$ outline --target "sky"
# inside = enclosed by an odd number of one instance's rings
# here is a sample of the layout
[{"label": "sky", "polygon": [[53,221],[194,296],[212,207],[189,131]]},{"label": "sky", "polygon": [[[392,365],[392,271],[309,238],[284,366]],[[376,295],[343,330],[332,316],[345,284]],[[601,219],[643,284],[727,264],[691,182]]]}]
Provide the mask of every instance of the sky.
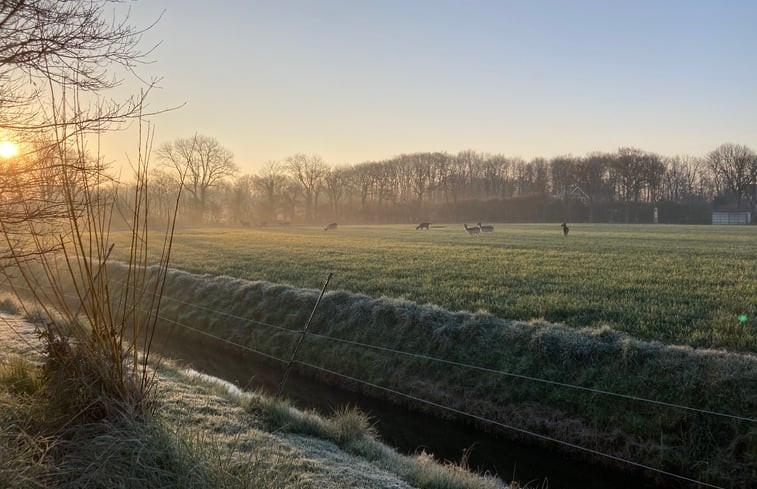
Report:
[{"label": "sky", "polygon": [[[381,160],[414,151],[458,151],[469,149],[527,159],[568,154],[579,155],[631,146],[669,156],[680,154],[703,155],[728,141],[757,148],[757,1],[596,0],[510,0],[488,1],[365,0],[273,1],[241,0],[143,0],[129,3],[131,22],[143,27],[161,18],[143,37],[144,48],[159,44],[149,57],[154,62],[138,69],[142,78],[161,77],[160,88],[150,94],[150,109],[183,107],[152,118],[156,145],[197,134],[214,137],[234,154],[241,173],[254,173],[269,160],[282,160],[295,153],[318,154],[331,166]],[[134,128],[104,139],[105,154],[116,162],[136,152]],[[128,80],[119,90],[139,91],[139,84]]]}]

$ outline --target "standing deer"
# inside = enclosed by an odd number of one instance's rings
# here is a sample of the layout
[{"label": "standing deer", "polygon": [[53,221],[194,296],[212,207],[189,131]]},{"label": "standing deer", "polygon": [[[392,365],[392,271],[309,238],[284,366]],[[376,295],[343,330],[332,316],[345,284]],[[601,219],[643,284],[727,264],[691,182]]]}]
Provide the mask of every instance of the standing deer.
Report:
[{"label": "standing deer", "polygon": [[569,228],[564,221],[561,225],[563,230],[563,233],[564,237],[567,237],[569,232]]},{"label": "standing deer", "polygon": [[477,225],[480,231],[481,232],[488,233],[492,233],[494,229],[494,226],[490,225],[483,226],[481,222],[480,221]]},{"label": "standing deer", "polygon": [[421,222],[416,228],[416,230],[423,230],[421,229],[429,230],[430,222]]},{"label": "standing deer", "polygon": [[335,222],[327,225],[324,229],[326,231],[332,230],[336,230],[337,228],[337,223]]},{"label": "standing deer", "polygon": [[481,231],[479,227],[468,227],[466,223],[464,223],[464,227],[467,233],[472,236],[475,235],[479,235]]}]

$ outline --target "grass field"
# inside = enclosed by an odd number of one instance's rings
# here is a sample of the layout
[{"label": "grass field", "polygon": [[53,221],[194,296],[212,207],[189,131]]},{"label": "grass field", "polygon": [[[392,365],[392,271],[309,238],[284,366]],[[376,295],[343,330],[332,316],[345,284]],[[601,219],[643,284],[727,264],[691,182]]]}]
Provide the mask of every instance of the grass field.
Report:
[{"label": "grass field", "polygon": [[[457,225],[416,232],[413,226],[344,226],[331,233],[315,227],[258,229],[208,228],[183,229],[176,236],[172,266],[192,272],[171,271],[166,278],[159,330],[207,348],[219,348],[219,339],[284,361],[290,357],[298,331],[306,320],[328,271],[336,274],[298,355],[298,364],[312,377],[383,398],[387,390],[498,422],[725,487],[750,487],[757,467],[757,442],[753,428],[757,389],[756,288],[757,228],[572,225],[570,238],[564,239],[558,225],[497,225],[495,234],[470,237]],[[114,286],[125,281],[125,266],[113,263],[107,274]],[[680,347],[669,343],[726,347],[737,352]],[[509,321],[543,317],[549,321]],[[611,331],[625,330],[641,340]],[[399,403],[409,402],[399,395],[390,398]]]},{"label": "grass field", "polygon": [[[499,317],[524,320],[540,318],[577,327],[607,325],[640,338],[697,346],[720,347],[743,351],[757,351],[757,227],[572,224],[569,238],[564,239],[558,224],[497,224],[493,235],[468,236],[460,225],[436,225],[429,231],[415,231],[414,226],[340,226],[337,231],[324,232],[321,227],[290,227],[255,229],[223,228],[194,228],[176,232],[171,266],[197,273],[222,274],[250,280],[261,280],[319,289],[328,272],[335,272],[330,290],[342,289],[374,296],[400,297],[420,303],[432,303],[451,310],[487,311]],[[126,235],[113,234],[117,243]]]}]

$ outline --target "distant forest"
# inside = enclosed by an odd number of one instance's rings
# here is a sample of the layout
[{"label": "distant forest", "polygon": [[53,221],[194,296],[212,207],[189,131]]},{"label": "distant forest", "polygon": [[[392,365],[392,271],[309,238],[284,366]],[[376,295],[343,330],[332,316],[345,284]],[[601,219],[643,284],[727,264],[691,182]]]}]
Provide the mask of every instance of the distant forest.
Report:
[{"label": "distant forest", "polygon": [[[666,157],[634,148],[621,148],[612,153],[592,153],[585,156],[561,156],[550,159],[540,158],[529,160],[468,150],[457,153],[431,152],[404,154],[382,161],[371,161],[345,166],[330,166],[317,155],[296,154],[281,161],[269,161],[255,174],[239,175],[231,153],[213,137],[197,136],[163,144],[156,153],[159,162],[150,173],[150,219],[163,220],[174,208],[182,174],[184,178],[179,210],[179,223],[227,224],[253,226],[288,224],[460,222],[601,222],[652,223],[657,215],[660,223],[710,223],[712,210],[755,210],[757,205],[757,154],[746,146],[726,143],[702,157],[684,156]],[[128,193],[121,193],[123,206],[128,206]]]}]

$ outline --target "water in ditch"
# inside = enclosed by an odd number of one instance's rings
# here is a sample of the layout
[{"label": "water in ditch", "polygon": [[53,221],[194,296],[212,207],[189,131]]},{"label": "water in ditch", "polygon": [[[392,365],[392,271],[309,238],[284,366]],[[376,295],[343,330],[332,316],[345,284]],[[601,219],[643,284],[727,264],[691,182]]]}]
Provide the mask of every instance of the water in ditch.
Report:
[{"label": "water in ditch", "polygon": [[[564,455],[545,447],[509,440],[503,436],[486,432],[463,422],[444,420],[410,410],[387,401],[371,398],[347,390],[318,382],[292,371],[287,381],[283,394],[299,408],[315,410],[324,414],[331,414],[334,410],[347,405],[357,407],[372,418],[382,441],[405,454],[417,453],[423,450],[434,455],[436,459],[459,462],[466,451],[469,467],[496,475],[505,481],[516,480],[523,486],[529,483],[531,488],[568,489],[658,489],[662,487],[634,472],[624,473]],[[156,341],[166,356],[182,361],[196,370],[231,382],[246,390],[260,389],[273,395],[278,388],[283,369],[261,364],[257,355],[224,346],[215,349],[204,346],[193,346],[191,341]],[[664,487],[682,487],[672,480],[666,482]]]}]

